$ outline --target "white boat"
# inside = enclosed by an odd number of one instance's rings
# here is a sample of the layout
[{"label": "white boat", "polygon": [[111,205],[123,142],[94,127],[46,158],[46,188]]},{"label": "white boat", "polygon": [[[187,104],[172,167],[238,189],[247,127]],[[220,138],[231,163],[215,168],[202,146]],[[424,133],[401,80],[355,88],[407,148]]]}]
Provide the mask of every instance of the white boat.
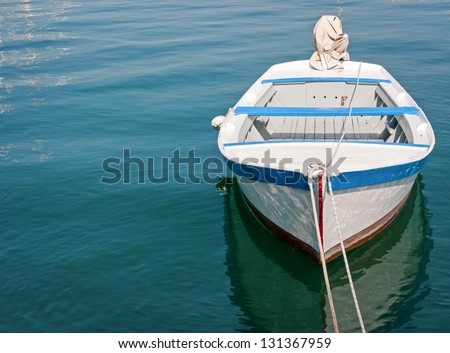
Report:
[{"label": "white boat", "polygon": [[[350,61],[346,52],[347,38],[342,32],[338,18],[329,16],[321,19],[315,29],[316,51],[311,59],[278,64],[271,67],[255,82],[227,114],[213,119],[212,125],[219,129],[218,148],[236,177],[245,199],[255,215],[271,232],[294,247],[304,250],[319,260],[320,244],[327,262],[341,255],[340,237],[348,250],[367,242],[388,225],[400,211],[405,202],[417,176],[435,145],[433,129],[422,109],[396,80],[381,65]],[[310,183],[316,196],[311,200]],[[324,38],[333,40],[319,41]]]}]

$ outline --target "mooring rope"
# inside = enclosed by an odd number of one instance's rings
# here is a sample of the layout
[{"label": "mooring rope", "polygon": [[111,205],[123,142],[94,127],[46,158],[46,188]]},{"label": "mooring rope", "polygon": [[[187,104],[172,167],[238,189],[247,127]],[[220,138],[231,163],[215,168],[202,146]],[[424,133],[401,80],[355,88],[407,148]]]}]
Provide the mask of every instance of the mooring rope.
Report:
[{"label": "mooring rope", "polygon": [[331,177],[327,175],[328,189],[330,194],[333,211],[339,237],[342,253],[347,273],[348,278],[355,307],[361,329],[363,333],[367,333],[366,332],[364,324],[359,306],[358,301],[354,287],[351,273],[347,257],[344,243],[337,214],[337,212],[332,189]]},{"label": "mooring rope", "polygon": [[325,170],[321,167],[315,164],[308,171],[308,185],[309,185],[311,201],[313,213],[316,232],[319,249],[321,263],[324,276],[325,284],[333,322],[334,330],[337,334],[339,331],[338,324],[332,296],[326,264],[323,246],[321,239],[320,229],[319,224],[315,202],[314,192],[313,187],[313,178],[320,178],[324,177]]}]

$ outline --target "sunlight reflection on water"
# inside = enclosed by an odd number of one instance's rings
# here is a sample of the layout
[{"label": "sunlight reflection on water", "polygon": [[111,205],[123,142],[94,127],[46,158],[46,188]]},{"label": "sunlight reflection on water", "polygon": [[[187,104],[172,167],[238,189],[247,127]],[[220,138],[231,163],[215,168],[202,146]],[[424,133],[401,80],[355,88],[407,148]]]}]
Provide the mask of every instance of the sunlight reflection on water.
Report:
[{"label": "sunlight reflection on water", "polygon": [[12,91],[23,88],[25,92],[21,95],[23,99],[30,99],[31,104],[41,103],[45,99],[39,96],[39,91],[44,88],[65,85],[71,80],[70,76],[44,73],[41,66],[50,64],[71,52],[71,48],[65,45],[68,38],[64,32],[54,30],[52,24],[67,21],[65,14],[74,6],[71,2],[50,1],[38,7],[30,0],[21,0],[2,4],[2,14],[0,21],[3,25],[0,29],[0,65],[3,69],[0,75],[0,115],[13,110],[15,105],[10,101]]}]

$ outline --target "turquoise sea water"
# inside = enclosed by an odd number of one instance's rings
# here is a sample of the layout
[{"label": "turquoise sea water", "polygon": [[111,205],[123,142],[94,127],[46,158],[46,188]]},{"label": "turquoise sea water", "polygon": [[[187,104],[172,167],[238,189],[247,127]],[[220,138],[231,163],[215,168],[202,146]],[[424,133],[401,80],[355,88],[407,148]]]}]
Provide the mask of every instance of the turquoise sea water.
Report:
[{"label": "turquoise sea water", "polygon": [[[113,175],[102,170],[102,162],[109,157],[122,158],[126,148],[132,157],[163,159],[173,156],[177,149],[185,157],[192,148],[201,160],[217,157],[216,132],[210,128],[210,119],[225,112],[262,73],[274,63],[309,58],[313,51],[312,28],[321,14],[339,14],[350,37],[349,51],[352,59],[378,63],[386,67],[414,97],[427,114],[435,129],[437,144],[403,211],[392,225],[374,241],[348,254],[367,330],[378,332],[450,332],[450,239],[450,194],[447,187],[449,138],[450,16],[450,1],[245,1],[135,1],[1,0],[0,13],[0,332],[313,332],[332,331],[321,269],[316,263],[270,236],[248,212],[235,185],[228,185],[227,192],[216,190],[215,182],[177,182],[172,171],[168,183],[139,183],[138,163],[132,165],[129,183],[104,184],[100,178]],[[342,261],[335,261],[328,267],[342,332],[359,330]],[[202,167],[197,164],[190,175],[202,176]],[[154,175],[161,175],[161,164],[157,164]],[[190,174],[183,164],[180,177]]]}]

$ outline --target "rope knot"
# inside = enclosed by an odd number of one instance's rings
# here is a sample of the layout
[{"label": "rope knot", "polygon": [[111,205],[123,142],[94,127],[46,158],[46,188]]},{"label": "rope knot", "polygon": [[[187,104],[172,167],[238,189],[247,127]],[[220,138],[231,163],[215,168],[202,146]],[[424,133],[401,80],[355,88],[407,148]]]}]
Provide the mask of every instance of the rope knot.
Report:
[{"label": "rope knot", "polygon": [[312,164],[309,164],[307,173],[308,179],[308,183],[311,184],[315,182],[318,178],[326,174],[325,171],[326,171],[326,167],[324,165],[315,163],[310,163]]}]

